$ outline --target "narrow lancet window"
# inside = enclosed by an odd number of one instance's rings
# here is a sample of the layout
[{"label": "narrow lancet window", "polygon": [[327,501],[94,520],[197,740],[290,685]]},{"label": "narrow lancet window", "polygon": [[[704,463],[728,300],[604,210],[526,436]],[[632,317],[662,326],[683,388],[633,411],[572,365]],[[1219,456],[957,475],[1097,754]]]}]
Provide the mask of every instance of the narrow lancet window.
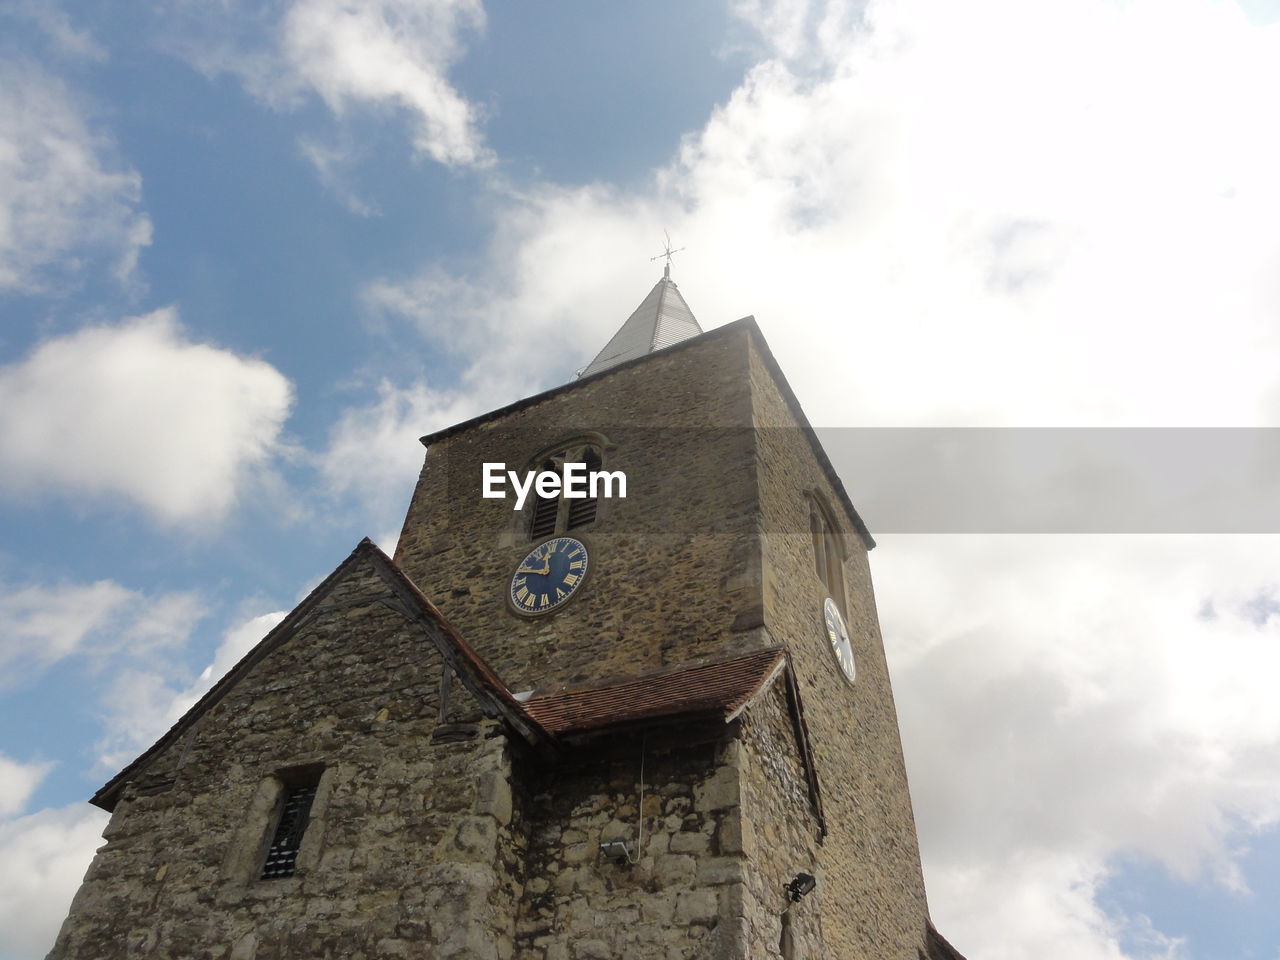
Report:
[{"label": "narrow lancet window", "polygon": [[842,615],[847,616],[843,570],[843,551],[840,534],[823,509],[817,502],[812,502],[810,520],[816,573],[826,586],[828,595],[834,600]]},{"label": "narrow lancet window", "polygon": [[309,821],[312,804],[318,787],[320,771],[316,769],[297,776],[292,776],[283,783],[282,807],[261,874],[262,879],[282,878],[294,875],[301,842]]}]

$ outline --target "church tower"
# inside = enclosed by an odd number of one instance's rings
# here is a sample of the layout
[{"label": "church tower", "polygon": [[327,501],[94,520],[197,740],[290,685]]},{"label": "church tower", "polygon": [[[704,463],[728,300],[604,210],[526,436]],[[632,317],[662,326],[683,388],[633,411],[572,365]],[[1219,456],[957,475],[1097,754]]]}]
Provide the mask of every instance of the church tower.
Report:
[{"label": "church tower", "polygon": [[912,810],[866,554],[874,544],[751,317],[703,333],[668,271],[577,380],[422,438],[427,452],[393,561],[367,540],[157,743],[92,798],[114,816],[50,957],[453,957],[483,960],[813,958],[958,960],[928,919]]}]

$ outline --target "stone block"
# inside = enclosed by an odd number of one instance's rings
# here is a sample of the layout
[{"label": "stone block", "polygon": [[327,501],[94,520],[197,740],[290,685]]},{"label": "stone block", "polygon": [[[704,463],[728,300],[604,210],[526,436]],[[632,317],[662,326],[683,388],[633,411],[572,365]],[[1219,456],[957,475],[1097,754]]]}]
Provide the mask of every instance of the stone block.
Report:
[{"label": "stone block", "polygon": [[469,816],[460,818],[442,840],[440,854],[442,858],[491,863],[497,858],[497,830],[494,820],[488,817]]},{"label": "stone block", "polygon": [[737,769],[734,765],[726,764],[718,768],[714,775],[695,788],[694,793],[695,810],[707,812],[723,809],[739,805],[740,800],[740,783]]},{"label": "stone block", "polygon": [[678,891],[661,891],[646,898],[642,908],[642,912],[646,920],[664,926],[668,926],[673,922],[676,900],[678,896]]},{"label": "stone block", "polygon": [[230,953],[229,960],[254,960],[258,939],[256,934],[251,931],[237,939]]},{"label": "stone block", "polygon": [[700,860],[697,865],[696,880],[699,885],[715,885],[727,883],[743,882],[745,871],[743,860],[735,857],[708,857]]},{"label": "stone block", "polygon": [[511,787],[506,777],[498,771],[492,770],[481,774],[477,787],[475,809],[477,814],[493,816],[498,823],[505,826],[510,824],[513,810]]},{"label": "stone block", "polygon": [[709,923],[717,916],[719,903],[718,894],[713,890],[693,890],[682,893],[677,899],[675,909],[675,920],[680,924],[685,925],[693,923]]},{"label": "stone block", "polygon": [[656,882],[663,886],[683,885],[693,878],[696,866],[696,861],[694,857],[687,855],[667,854],[656,858],[655,862],[654,875]]},{"label": "stone block", "polygon": [[717,834],[718,851],[723,855],[741,854],[750,859],[755,858],[756,846],[754,827],[751,821],[744,816],[726,816],[719,825]]},{"label": "stone block", "polygon": [[710,847],[709,838],[701,832],[683,832],[670,835],[669,848],[672,853],[700,855],[708,854]]},{"label": "stone block", "polygon": [[605,941],[597,939],[587,939],[578,941],[574,944],[573,953],[574,960],[617,960],[614,952]]},{"label": "stone block", "polygon": [[567,864],[579,864],[594,860],[599,848],[593,844],[583,842],[570,844],[563,848],[561,855],[563,862]]}]

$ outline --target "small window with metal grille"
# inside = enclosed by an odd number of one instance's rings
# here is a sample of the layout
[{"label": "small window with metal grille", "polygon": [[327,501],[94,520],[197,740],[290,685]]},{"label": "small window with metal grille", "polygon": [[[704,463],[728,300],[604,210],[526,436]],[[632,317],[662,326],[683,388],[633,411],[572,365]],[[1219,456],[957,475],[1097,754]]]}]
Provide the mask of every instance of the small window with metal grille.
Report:
[{"label": "small window with metal grille", "polygon": [[[565,532],[591,524],[596,520],[598,511],[598,497],[570,498],[564,496],[563,491],[555,497],[541,497],[535,493],[531,510],[528,530],[530,538],[538,539]],[[593,445],[575,445],[566,449],[560,450],[543,460],[538,469],[544,472],[553,472],[563,477],[565,463],[584,464],[586,477],[602,469],[602,460],[599,450]]]},{"label": "small window with metal grille", "polygon": [[281,777],[281,799],[279,816],[265,860],[260,878],[265,880],[294,876],[299,849],[310,818],[311,809],[319,783],[322,769],[317,766],[289,772]]}]

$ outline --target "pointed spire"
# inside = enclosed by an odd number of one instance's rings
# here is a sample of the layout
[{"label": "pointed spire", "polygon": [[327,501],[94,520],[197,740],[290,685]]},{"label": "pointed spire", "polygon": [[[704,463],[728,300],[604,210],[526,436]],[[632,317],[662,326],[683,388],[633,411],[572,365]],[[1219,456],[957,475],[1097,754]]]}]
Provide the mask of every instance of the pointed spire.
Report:
[{"label": "pointed spire", "polygon": [[664,274],[639,306],[595,358],[578,376],[585,377],[641,356],[657,351],[703,332],[674,282],[670,278],[670,262],[664,268]]}]

